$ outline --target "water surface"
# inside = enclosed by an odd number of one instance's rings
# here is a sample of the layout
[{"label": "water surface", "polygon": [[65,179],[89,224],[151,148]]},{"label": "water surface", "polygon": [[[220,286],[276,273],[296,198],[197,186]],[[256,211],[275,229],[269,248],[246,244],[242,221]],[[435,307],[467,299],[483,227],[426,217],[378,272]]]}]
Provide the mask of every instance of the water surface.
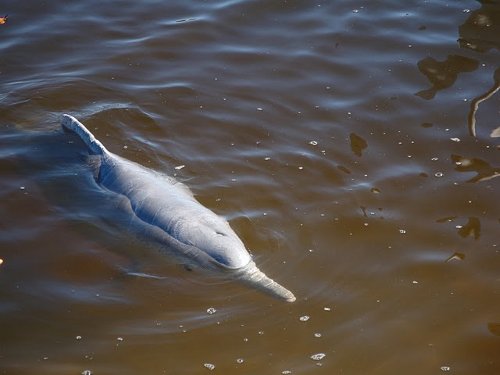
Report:
[{"label": "water surface", "polygon": [[[500,3],[496,1],[139,1],[77,1],[3,1],[0,12],[10,16],[0,29],[0,259],[0,374],[189,374],[198,373],[241,374],[500,374],[500,221],[499,188],[500,66]],[[87,125],[111,152],[176,177],[191,188],[199,201],[227,219],[246,244],[260,269],[296,293],[297,302],[285,304],[235,282],[214,277],[196,269],[190,273],[173,259],[164,258],[134,234],[112,195],[98,187],[86,162],[84,144],[60,130],[60,114],[69,112]]]}]

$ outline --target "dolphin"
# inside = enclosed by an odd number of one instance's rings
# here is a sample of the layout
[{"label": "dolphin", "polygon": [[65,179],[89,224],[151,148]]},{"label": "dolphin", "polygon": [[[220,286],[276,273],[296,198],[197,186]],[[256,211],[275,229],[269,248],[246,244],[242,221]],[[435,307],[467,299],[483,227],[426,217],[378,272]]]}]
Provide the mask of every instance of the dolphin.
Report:
[{"label": "dolphin", "polygon": [[181,183],[174,178],[152,170],[110,152],[104,146],[85,126],[72,116],[64,114],[61,122],[63,129],[75,133],[88,147],[96,181],[100,186],[122,197],[131,219],[149,239],[156,243],[166,253],[173,252],[177,255],[204,269],[214,270],[218,273],[240,281],[273,296],[292,303],[297,299],[292,292],[268,277],[258,269],[242,241],[232,229],[227,221],[199,203],[187,186]]}]

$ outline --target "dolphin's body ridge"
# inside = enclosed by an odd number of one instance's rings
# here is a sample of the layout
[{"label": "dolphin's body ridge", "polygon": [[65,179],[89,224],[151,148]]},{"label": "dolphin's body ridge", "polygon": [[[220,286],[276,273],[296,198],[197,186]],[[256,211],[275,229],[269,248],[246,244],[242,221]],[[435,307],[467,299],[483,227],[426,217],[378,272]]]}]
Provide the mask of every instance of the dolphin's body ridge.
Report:
[{"label": "dolphin's body ridge", "polygon": [[266,276],[256,266],[241,240],[231,228],[228,222],[198,202],[187,186],[170,177],[109,152],[104,146],[85,126],[72,116],[64,114],[62,120],[62,127],[77,134],[87,146],[93,159],[92,163],[95,168],[94,175],[98,184],[110,191],[123,196],[130,206],[130,213],[151,239],[162,246],[172,249],[202,268],[221,271],[228,275],[278,298],[291,302],[296,299],[293,293]]}]

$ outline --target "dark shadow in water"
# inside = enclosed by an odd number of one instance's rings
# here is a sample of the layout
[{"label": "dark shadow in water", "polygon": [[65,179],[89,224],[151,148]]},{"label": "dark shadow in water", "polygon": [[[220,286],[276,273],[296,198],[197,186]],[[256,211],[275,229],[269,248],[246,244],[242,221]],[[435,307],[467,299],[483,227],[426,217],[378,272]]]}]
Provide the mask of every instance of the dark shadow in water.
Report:
[{"label": "dark shadow in water", "polygon": [[458,41],[461,47],[471,49],[477,52],[485,53],[494,48],[500,50],[500,3],[497,1],[479,1],[482,5],[480,9],[473,11],[463,25],[459,26],[459,37]]},{"label": "dark shadow in water", "polygon": [[475,217],[469,217],[467,224],[462,227],[458,230],[458,234],[464,238],[472,235],[476,241],[480,236],[481,227],[479,219]]},{"label": "dark shadow in water", "polygon": [[476,172],[476,176],[466,181],[469,182],[479,182],[489,180],[496,177],[500,177],[500,168],[496,167],[492,167],[490,164],[483,160],[478,158],[473,158],[469,159],[458,155],[452,154],[451,156],[452,162],[456,165],[455,170],[462,172]]},{"label": "dark shadow in water", "polygon": [[418,68],[422,74],[426,76],[432,85],[431,88],[417,92],[415,95],[427,100],[433,99],[437,92],[452,86],[460,73],[467,72],[471,72],[477,69],[479,65],[478,61],[470,58],[458,55],[449,55],[445,61],[440,62],[431,57],[427,57],[418,62]]},{"label": "dark shadow in water", "polygon": [[356,155],[360,157],[362,156],[362,152],[368,147],[367,143],[363,138],[359,136],[354,133],[350,133],[350,144],[352,152]]}]

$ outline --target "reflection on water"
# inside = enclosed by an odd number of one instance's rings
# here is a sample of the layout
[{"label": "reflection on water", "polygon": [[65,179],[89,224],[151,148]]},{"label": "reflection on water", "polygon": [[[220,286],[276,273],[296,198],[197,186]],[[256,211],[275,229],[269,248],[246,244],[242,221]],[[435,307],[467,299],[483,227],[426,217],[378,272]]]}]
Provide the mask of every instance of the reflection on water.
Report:
[{"label": "reflection on water", "polygon": [[446,261],[449,262],[454,260],[458,260],[460,261],[465,259],[465,254],[457,252],[454,253],[454,254],[449,257]]},{"label": "reflection on water", "polygon": [[[498,233],[500,220],[498,138],[483,135],[498,134],[498,76],[499,62],[498,1],[385,1],[354,4],[350,1],[211,1],[185,0],[131,2],[86,0],[38,2],[4,0],[0,11],[11,16],[0,28],[0,260],[0,374],[186,374],[401,374],[500,374],[499,293],[500,246]],[[184,181],[202,203],[229,220],[265,273],[274,274],[298,294],[296,303],[286,305],[234,282],[226,282],[183,267],[151,249],[126,229],[115,202],[97,187],[85,160],[84,149],[61,133],[59,119],[63,111],[79,116],[114,153]],[[469,134],[467,115],[475,120],[473,138]]]},{"label": "reflection on water", "polygon": [[478,61],[464,56],[456,55],[449,55],[445,61],[440,62],[431,57],[427,57],[418,62],[418,68],[422,74],[426,76],[432,85],[431,88],[417,92],[416,95],[427,100],[433,99],[437,92],[438,91],[451,87],[455,82],[460,73],[471,72],[477,69],[479,64]]},{"label": "reflection on water", "polygon": [[496,48],[496,49],[500,50],[500,7],[497,1],[486,0],[482,1],[478,1],[481,3],[481,8],[473,11],[467,19],[466,22],[459,27],[459,32],[460,36],[459,41],[461,47],[468,48],[480,53],[484,53]]},{"label": "reflection on water", "polygon": [[[468,116],[468,120],[469,132],[472,136],[476,137],[476,114],[478,110],[480,103],[486,100],[491,98],[494,94],[500,90],[500,67],[494,71],[494,85],[488,90],[483,94],[474,98],[471,102],[470,109]],[[490,136],[493,138],[500,136],[500,127],[492,130]]]},{"label": "reflection on water", "polygon": [[481,227],[479,219],[476,217],[470,217],[465,225],[459,228],[458,233],[461,237],[466,238],[464,237],[472,236],[475,240],[479,239],[480,235]]},{"label": "reflection on water", "polygon": [[493,167],[487,162],[481,159],[477,158],[466,158],[458,155],[452,154],[451,157],[452,162],[455,164],[455,170],[462,172],[476,172],[476,176],[475,176],[470,179],[466,182],[477,182],[486,181],[496,177],[500,177],[500,167]]},{"label": "reflection on water", "polygon": [[366,140],[354,133],[350,133],[350,144],[352,152],[356,155],[360,157],[362,156],[362,152],[368,147]]}]

